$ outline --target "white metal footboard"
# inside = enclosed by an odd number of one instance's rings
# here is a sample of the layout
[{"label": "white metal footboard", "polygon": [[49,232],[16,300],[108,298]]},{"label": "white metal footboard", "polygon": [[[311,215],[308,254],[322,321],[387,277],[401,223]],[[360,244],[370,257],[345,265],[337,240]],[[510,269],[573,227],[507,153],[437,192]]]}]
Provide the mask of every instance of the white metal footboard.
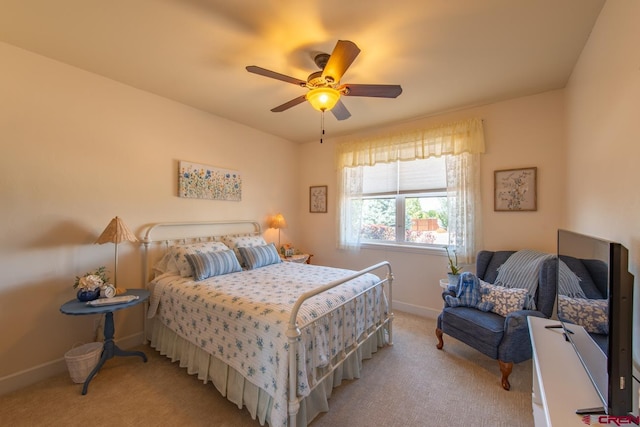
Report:
[{"label": "white metal footboard", "polygon": [[[288,321],[287,337],[289,346],[288,368],[289,372],[288,385],[288,408],[289,426],[295,427],[300,406],[304,396],[298,396],[297,344],[304,341],[301,335],[314,328],[324,327],[321,322],[329,321],[330,325],[333,316],[342,316],[344,326],[348,304],[354,304],[357,310],[357,304],[365,304],[365,328],[361,336],[355,336],[355,342],[347,344],[347,332],[342,331],[342,340],[338,354],[330,358],[327,367],[323,366],[320,375],[313,362],[309,386],[312,390],[330,376],[338,368],[372,336],[382,330],[388,334],[388,344],[393,345],[392,324],[393,319],[392,302],[392,287],[393,277],[390,262],[384,261],[301,295],[294,305]],[[151,278],[151,269],[154,260],[158,260],[171,243],[187,243],[216,240],[220,236],[228,234],[261,235],[261,227],[257,221],[232,221],[176,222],[150,224],[142,240],[144,245],[144,286],[148,284]],[[303,304],[313,297],[375,270],[384,270],[385,275],[377,274],[382,279],[372,286],[343,302],[326,313],[302,324],[298,324],[297,320],[299,312]],[[379,288],[381,297],[387,297],[387,309],[371,326],[367,327],[367,299],[365,294],[371,292],[375,293]]]},{"label": "white metal footboard", "polygon": [[[393,275],[390,262],[384,261],[362,270],[342,279],[333,282],[305,293],[299,297],[294,306],[290,315],[287,332],[289,344],[289,366],[288,403],[289,427],[295,427],[297,414],[300,408],[300,403],[303,397],[298,396],[297,391],[298,384],[297,375],[298,365],[296,345],[301,339],[302,331],[307,328],[314,328],[327,317],[338,315],[343,315],[343,328],[346,323],[344,318],[347,305],[352,302],[357,303],[357,298],[369,292],[375,292],[376,288],[380,287],[384,295],[385,285],[388,285],[388,308],[385,318],[372,328],[368,329],[366,327],[362,337],[357,337],[357,341],[348,348],[345,343],[346,333],[341,334],[343,341],[338,359],[330,364],[329,368],[321,378],[315,378],[312,388],[321,383],[353,353],[370,337],[384,327],[388,333],[389,345],[393,345],[392,324],[393,319],[392,302],[392,289]],[[365,274],[382,268],[386,269],[386,277],[373,286],[348,299],[331,311],[301,325],[297,321],[298,312],[305,301],[319,294]],[[367,298],[364,298],[365,310],[365,317],[367,312],[366,307]]]}]

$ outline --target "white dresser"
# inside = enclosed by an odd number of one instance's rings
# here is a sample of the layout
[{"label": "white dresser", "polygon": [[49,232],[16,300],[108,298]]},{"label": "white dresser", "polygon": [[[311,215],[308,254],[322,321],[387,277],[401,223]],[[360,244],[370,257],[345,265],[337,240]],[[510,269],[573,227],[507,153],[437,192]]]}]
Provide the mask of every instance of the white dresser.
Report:
[{"label": "white dresser", "polygon": [[[583,416],[575,413],[577,409],[602,407],[602,403],[597,394],[571,343],[565,340],[562,329],[546,329],[546,325],[558,325],[559,321],[534,317],[528,317],[529,329],[533,351],[533,382],[532,403],[535,427],[563,427],[580,426],[584,427]],[[586,334],[583,328],[576,326],[571,329],[576,334]],[[602,425],[597,423],[597,416],[592,415],[590,425]]]}]

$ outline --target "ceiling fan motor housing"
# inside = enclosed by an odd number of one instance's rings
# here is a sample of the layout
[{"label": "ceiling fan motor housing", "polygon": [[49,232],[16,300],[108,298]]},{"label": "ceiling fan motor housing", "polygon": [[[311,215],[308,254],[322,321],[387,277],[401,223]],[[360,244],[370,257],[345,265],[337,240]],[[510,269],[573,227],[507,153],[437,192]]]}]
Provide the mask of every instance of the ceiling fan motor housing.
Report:
[{"label": "ceiling fan motor housing", "polygon": [[[320,75],[323,72],[330,58],[330,54],[324,53],[320,53],[315,56],[314,61],[321,70]],[[335,78],[329,75],[325,76],[321,84],[324,85],[328,84],[329,85],[336,83]],[[311,74],[314,75],[318,73]]]},{"label": "ceiling fan motor housing", "polygon": [[317,66],[323,71],[330,57],[330,55],[326,53],[319,53],[314,57],[314,61]]},{"label": "ceiling fan motor housing", "polygon": [[307,81],[307,87],[312,88],[325,87],[333,83],[332,81],[329,81],[329,79],[322,76],[322,71],[319,71],[312,73],[308,76]]}]

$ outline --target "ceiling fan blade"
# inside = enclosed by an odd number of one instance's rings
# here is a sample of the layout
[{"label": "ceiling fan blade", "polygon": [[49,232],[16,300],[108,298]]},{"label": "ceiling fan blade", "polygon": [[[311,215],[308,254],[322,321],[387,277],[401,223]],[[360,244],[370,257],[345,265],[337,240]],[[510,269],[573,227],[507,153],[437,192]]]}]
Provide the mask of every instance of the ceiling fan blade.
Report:
[{"label": "ceiling fan blade", "polygon": [[360,52],[360,49],[353,42],[345,40],[339,40],[330,56],[328,61],[322,72],[322,76],[331,84],[336,83],[340,81],[344,73],[353,62]]},{"label": "ceiling fan blade", "polygon": [[338,89],[347,96],[377,97],[390,98],[395,98],[402,93],[402,89],[400,85],[389,85],[367,84],[344,84]]},{"label": "ceiling fan blade", "polygon": [[342,120],[348,119],[351,115],[344,104],[343,104],[341,100],[339,100],[336,104],[331,110],[336,119],[341,121]]},{"label": "ceiling fan blade", "polygon": [[246,70],[252,73],[267,77],[298,85],[304,87],[306,86],[306,81],[301,80],[296,78],[285,75],[269,70],[256,66],[247,66]]},{"label": "ceiling fan blade", "polygon": [[306,100],[305,95],[302,95],[270,110],[273,112],[282,112],[303,102]]}]

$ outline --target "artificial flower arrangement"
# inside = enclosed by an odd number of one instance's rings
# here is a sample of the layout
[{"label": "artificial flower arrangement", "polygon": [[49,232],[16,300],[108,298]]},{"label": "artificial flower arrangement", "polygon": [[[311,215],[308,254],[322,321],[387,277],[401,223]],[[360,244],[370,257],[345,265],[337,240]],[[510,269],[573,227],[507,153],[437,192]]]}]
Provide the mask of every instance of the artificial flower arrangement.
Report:
[{"label": "artificial flower arrangement", "polygon": [[89,272],[82,276],[76,276],[74,287],[76,289],[79,291],[94,291],[101,288],[109,283],[109,279],[106,275],[106,267],[102,266],[93,272]]},{"label": "artificial flower arrangement", "polygon": [[280,253],[285,257],[290,257],[294,255],[295,251],[295,250],[291,244],[287,243],[288,244],[283,244],[280,248]]}]

